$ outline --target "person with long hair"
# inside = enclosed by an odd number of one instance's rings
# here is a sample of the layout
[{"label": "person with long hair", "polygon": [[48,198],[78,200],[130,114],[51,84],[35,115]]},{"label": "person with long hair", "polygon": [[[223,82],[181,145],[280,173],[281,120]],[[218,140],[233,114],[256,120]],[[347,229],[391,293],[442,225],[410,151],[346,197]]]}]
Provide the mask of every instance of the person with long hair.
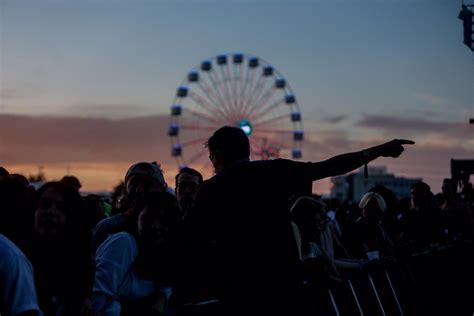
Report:
[{"label": "person with long hair", "polygon": [[152,279],[157,273],[154,269],[159,269],[159,264],[156,264],[167,245],[170,232],[180,220],[180,214],[177,202],[174,196],[166,192],[152,192],[145,195],[140,205],[140,209],[132,213],[133,215],[124,231],[110,235],[96,251],[96,270],[92,296],[92,302],[93,310],[104,315],[159,315],[166,310],[168,300],[171,294],[171,288],[163,282]]}]

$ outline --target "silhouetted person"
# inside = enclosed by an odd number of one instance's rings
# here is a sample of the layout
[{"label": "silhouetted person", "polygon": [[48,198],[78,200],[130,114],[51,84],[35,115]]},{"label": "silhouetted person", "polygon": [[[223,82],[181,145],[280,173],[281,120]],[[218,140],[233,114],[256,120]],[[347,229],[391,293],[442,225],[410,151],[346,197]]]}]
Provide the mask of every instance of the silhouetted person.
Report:
[{"label": "silhouetted person", "polygon": [[105,207],[104,202],[101,196],[94,194],[89,194],[83,198],[85,203],[87,220],[88,224],[91,229],[94,229],[98,222],[103,219],[106,218],[105,213]]},{"label": "silhouetted person", "polygon": [[18,179],[6,178],[0,181],[0,315],[20,315],[24,316],[31,315],[39,315],[39,308],[34,281],[33,268],[31,262],[20,249],[18,242],[23,246],[23,239],[30,236],[25,234],[25,230],[32,222],[32,214],[30,211],[30,205],[26,188]]},{"label": "silhouetted person", "polygon": [[8,176],[9,174],[9,172],[5,168],[0,166],[0,180]]},{"label": "silhouetted person", "polygon": [[93,268],[91,251],[91,233],[86,221],[83,201],[79,193],[70,186],[60,182],[47,182],[38,190],[39,200],[34,217],[35,237],[32,241],[33,245],[31,249],[30,257],[34,268],[36,286],[39,304],[45,316],[66,316],[81,315],[83,309],[87,307],[93,279]]},{"label": "silhouetted person", "polygon": [[[93,309],[103,315],[117,316],[122,315],[163,315],[170,295],[170,290],[161,283],[149,279],[144,276],[154,272],[160,268],[154,263],[163,260],[161,250],[167,246],[169,235],[169,231],[174,229],[180,219],[176,198],[168,192],[152,192],[144,195],[142,207],[138,212],[134,212],[128,223],[127,227],[123,231],[110,235],[99,247],[96,254],[96,269],[92,300]],[[161,311],[161,314],[151,312]]]},{"label": "silhouetted person", "polygon": [[392,248],[393,244],[385,230],[382,220],[385,212],[387,211],[387,207],[382,195],[376,192],[367,192],[361,199],[359,206],[362,211],[362,215],[358,219],[355,224],[355,233],[353,236],[354,241],[357,242],[356,248],[352,251],[352,255],[357,258],[366,259],[376,259],[382,256],[387,256],[393,254]]},{"label": "silhouetted person", "polygon": [[417,252],[426,250],[430,245],[432,243],[439,242],[441,235],[440,210],[436,208],[434,196],[429,185],[424,182],[417,182],[411,186],[411,206],[409,210],[404,211],[400,220],[400,230],[398,238],[398,242],[405,246],[409,246],[412,252]]},{"label": "silhouetted person", "polygon": [[179,207],[183,217],[186,215],[188,209],[193,205],[198,193],[199,189],[203,182],[203,178],[200,172],[196,170],[191,168],[186,167],[182,168],[175,178],[175,194],[179,204]]},{"label": "silhouetted person", "polygon": [[138,162],[129,167],[124,180],[124,190],[123,194],[120,198],[120,207],[123,212],[102,220],[95,227],[93,239],[94,248],[97,249],[109,234],[113,234],[124,230],[128,224],[128,219],[133,217],[133,212],[141,210],[141,202],[144,195],[151,192],[162,192],[166,190],[167,186],[160,165],[155,162]]},{"label": "silhouetted person", "polygon": [[82,185],[77,177],[70,175],[66,175],[59,181],[61,182],[74,188],[78,193]]},{"label": "silhouetted person", "polygon": [[442,222],[445,233],[450,235],[452,237],[466,239],[472,239],[472,211],[467,200],[456,192],[456,188],[451,179],[447,178],[443,180],[442,189],[442,202],[440,206],[442,214]]},{"label": "silhouetted person", "polygon": [[208,140],[209,157],[217,174],[203,183],[193,208],[189,212],[190,229],[188,239],[196,253],[189,268],[202,267],[196,274],[200,274],[204,283],[221,302],[223,310],[219,311],[223,315],[236,314],[240,315],[253,314],[269,315],[276,314],[297,315],[298,298],[301,279],[300,262],[290,218],[288,201],[292,196],[300,193],[303,186],[316,180],[349,172],[379,157],[398,157],[404,149],[402,145],[415,143],[407,140],[395,140],[358,152],[343,154],[321,162],[299,162],[282,159],[262,161],[249,161],[250,149],[248,137],[240,128],[226,126],[217,130]]}]

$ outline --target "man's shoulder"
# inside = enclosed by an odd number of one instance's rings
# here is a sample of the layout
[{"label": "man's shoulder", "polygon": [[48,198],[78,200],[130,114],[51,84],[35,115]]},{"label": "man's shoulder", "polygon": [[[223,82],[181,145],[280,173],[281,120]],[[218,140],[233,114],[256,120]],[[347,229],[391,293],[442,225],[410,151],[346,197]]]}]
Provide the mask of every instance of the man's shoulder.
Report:
[{"label": "man's shoulder", "polygon": [[95,230],[100,230],[106,227],[114,226],[123,223],[125,220],[125,215],[121,213],[120,213],[107,218],[105,218],[100,221],[96,224]]},{"label": "man's shoulder", "polygon": [[126,232],[120,232],[109,235],[108,238],[107,236],[106,242],[111,243],[132,243],[132,244],[136,242],[135,239],[130,233]]},{"label": "man's shoulder", "polygon": [[30,264],[28,259],[20,249],[11,241],[4,235],[0,234],[0,261],[3,262],[3,265],[17,265],[23,263]]},{"label": "man's shoulder", "polygon": [[12,241],[2,234],[0,234],[0,250],[2,253],[2,255],[7,255],[16,256],[23,255],[22,251],[15,245]]},{"label": "man's shoulder", "polygon": [[131,234],[127,232],[120,232],[109,235],[103,243],[99,247],[97,251],[97,255],[99,256],[107,250],[116,249],[120,249],[120,252],[126,252],[127,249],[136,249],[137,245],[135,238]]}]

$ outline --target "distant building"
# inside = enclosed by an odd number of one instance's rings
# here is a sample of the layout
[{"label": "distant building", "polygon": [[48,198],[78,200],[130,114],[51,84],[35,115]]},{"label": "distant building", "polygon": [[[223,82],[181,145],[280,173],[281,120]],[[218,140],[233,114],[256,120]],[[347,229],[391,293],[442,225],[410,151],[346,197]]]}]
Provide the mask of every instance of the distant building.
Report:
[{"label": "distant building", "polygon": [[392,190],[397,197],[401,198],[410,196],[410,189],[411,185],[422,180],[422,178],[414,178],[396,177],[394,174],[388,173],[385,166],[375,166],[371,167],[368,167],[369,175],[368,179],[364,179],[364,172],[362,167],[358,172],[347,175],[334,177],[331,178],[332,186],[330,194],[332,198],[337,198],[341,200],[348,200],[356,202],[360,200],[361,198],[368,190],[377,185],[382,185]]}]

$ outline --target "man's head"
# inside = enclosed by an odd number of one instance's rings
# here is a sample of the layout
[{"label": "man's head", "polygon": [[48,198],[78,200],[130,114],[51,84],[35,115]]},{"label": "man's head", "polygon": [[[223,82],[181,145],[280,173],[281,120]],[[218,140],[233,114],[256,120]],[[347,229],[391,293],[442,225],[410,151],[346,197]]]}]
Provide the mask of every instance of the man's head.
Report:
[{"label": "man's head", "polygon": [[160,165],[155,162],[138,162],[130,167],[127,172],[124,180],[125,186],[125,194],[130,203],[138,196],[142,196],[146,193],[153,192],[161,192],[166,190],[167,186]]},{"label": "man's head", "polygon": [[194,201],[197,195],[198,191],[200,187],[203,182],[203,178],[201,174],[197,170],[190,168],[186,167],[182,168],[175,178],[175,193],[180,207],[182,211],[186,211],[186,210]]},{"label": "man's head", "polygon": [[418,208],[427,206],[429,203],[431,193],[431,189],[429,185],[424,182],[416,182],[418,183],[414,183],[411,187],[411,197],[412,205],[414,208]]},{"label": "man's head", "polygon": [[78,178],[74,176],[70,175],[71,176],[67,175],[60,180],[60,182],[70,186],[78,192],[82,186]]},{"label": "man's head", "polygon": [[442,189],[442,193],[445,198],[451,198],[454,196],[455,190],[454,185],[453,187],[453,182],[450,178],[446,178],[443,180]]},{"label": "man's head", "polygon": [[208,140],[207,145],[209,152],[209,157],[217,174],[219,172],[227,166],[239,161],[249,160],[250,152],[250,146],[248,138],[244,131],[241,128],[225,126],[214,132],[214,133]]},{"label": "man's head", "polygon": [[4,178],[8,177],[9,173],[4,167],[0,166],[0,180]]}]

